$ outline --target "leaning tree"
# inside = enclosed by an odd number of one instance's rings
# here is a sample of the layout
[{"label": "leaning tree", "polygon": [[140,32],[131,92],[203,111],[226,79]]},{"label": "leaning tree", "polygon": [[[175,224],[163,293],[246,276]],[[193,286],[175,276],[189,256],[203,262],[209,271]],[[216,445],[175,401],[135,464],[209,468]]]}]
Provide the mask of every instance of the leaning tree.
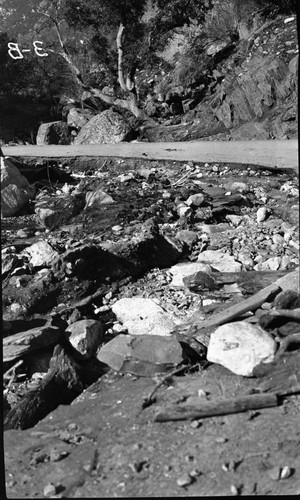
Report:
[{"label": "leaning tree", "polygon": [[[137,118],[153,122],[140,107],[135,82],[136,69],[142,69],[145,64],[168,39],[175,28],[184,25],[195,19],[200,23],[204,22],[206,12],[211,8],[212,0],[63,0],[28,0],[24,3],[17,0],[2,0],[0,11],[2,18],[3,31],[9,28],[10,33],[33,39],[38,35],[39,40],[43,40],[45,50],[54,57],[53,61],[55,66],[58,57],[65,62],[65,65],[79,89],[88,91],[92,96],[98,97],[107,104],[127,109]],[[97,64],[107,73],[115,74],[120,89],[111,95],[101,91],[99,83],[92,80],[88,71]],[[149,17],[149,3],[153,4],[152,13]]]}]

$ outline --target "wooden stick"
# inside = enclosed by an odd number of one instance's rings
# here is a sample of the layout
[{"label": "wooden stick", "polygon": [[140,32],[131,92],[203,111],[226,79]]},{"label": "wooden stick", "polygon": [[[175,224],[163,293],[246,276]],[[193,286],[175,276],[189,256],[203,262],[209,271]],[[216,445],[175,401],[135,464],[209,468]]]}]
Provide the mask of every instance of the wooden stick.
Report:
[{"label": "wooden stick", "polygon": [[295,321],[300,321],[300,308],[295,308],[297,309],[288,310],[290,309],[272,309],[266,312],[269,314],[273,316],[278,316],[287,318],[291,319]]},{"label": "wooden stick", "polygon": [[259,292],[248,298],[238,303],[231,306],[227,309],[218,313],[211,318],[204,320],[195,320],[194,323],[199,329],[205,328],[209,328],[213,326],[218,326],[229,322],[232,320],[237,318],[248,311],[252,311],[257,309],[265,302],[271,297],[276,295],[282,290],[281,287],[275,284],[271,284]]},{"label": "wooden stick", "polygon": [[278,405],[278,398],[276,393],[269,393],[267,394],[253,394],[225,400],[218,400],[205,402],[201,403],[201,406],[171,407],[164,411],[156,415],[155,420],[159,422],[198,419],[221,415],[233,414],[250,410],[269,407],[274,407]]}]

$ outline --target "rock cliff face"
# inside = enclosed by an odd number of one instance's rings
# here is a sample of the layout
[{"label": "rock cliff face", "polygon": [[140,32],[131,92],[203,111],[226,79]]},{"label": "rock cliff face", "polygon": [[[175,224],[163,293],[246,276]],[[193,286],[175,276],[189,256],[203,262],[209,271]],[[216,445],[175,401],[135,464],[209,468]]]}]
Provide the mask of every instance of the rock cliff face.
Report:
[{"label": "rock cliff face", "polygon": [[164,131],[159,128],[149,134],[149,140],[196,140],[203,139],[207,140],[250,139],[291,139],[297,137],[298,124],[297,120],[298,68],[299,57],[298,53],[296,19],[292,17],[281,16],[257,29],[247,40],[242,40],[230,56],[219,63],[216,67],[218,77],[202,101],[191,111],[184,116],[180,124],[166,127]]}]

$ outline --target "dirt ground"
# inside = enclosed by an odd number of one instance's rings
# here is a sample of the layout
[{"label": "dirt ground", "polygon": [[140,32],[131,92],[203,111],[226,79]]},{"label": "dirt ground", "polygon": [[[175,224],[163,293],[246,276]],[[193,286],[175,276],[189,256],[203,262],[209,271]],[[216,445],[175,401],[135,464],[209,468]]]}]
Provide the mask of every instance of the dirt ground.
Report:
[{"label": "dirt ground", "polygon": [[[248,394],[256,390],[270,373],[276,374],[283,367],[291,363],[299,364],[299,350],[287,353],[259,377],[247,378],[235,375],[221,366],[214,364],[194,368],[181,375],[176,376],[161,386],[152,405],[143,409],[143,402],[155,386],[157,378],[141,377],[109,371],[68,406],[60,406],[34,427],[26,430],[9,430],[4,432],[5,473],[6,493],[8,498],[85,498],[148,497],[300,495],[300,427],[299,420],[300,400],[299,395],[286,396],[280,400],[278,406],[197,420],[161,422],[155,421],[155,416],[170,405],[184,400],[192,403],[201,398],[211,401]],[[135,203],[135,208],[140,209],[138,202],[147,208],[157,200],[150,198],[134,198],[133,191],[127,191],[132,199],[121,204],[123,193],[114,192],[118,205],[102,218],[77,219],[80,228],[76,238],[81,239],[97,232],[107,231],[123,217],[122,222],[127,225],[133,217],[131,203]],[[289,178],[288,174],[253,176],[251,182],[278,193],[281,183]],[[272,198],[272,210],[286,221],[293,215],[289,207],[296,203],[292,199],[283,206],[280,198]],[[229,169],[229,174],[222,178],[222,182],[251,181],[246,168]],[[135,164],[116,163],[111,172],[113,178]],[[218,186],[220,172],[208,170],[209,180],[212,185]],[[182,166],[173,164],[174,176],[180,177],[183,173]],[[137,281],[132,289],[140,287]],[[167,165],[161,164],[167,173]],[[153,281],[146,286],[153,287]]]},{"label": "dirt ground", "polygon": [[[166,422],[154,422],[155,414],[169,403],[185,397],[196,397],[201,388],[211,399],[245,394],[257,381],[236,376],[220,366],[211,365],[207,370],[173,378],[173,383],[163,387],[158,391],[156,404],[142,410],[142,402],[153,388],[154,380],[147,378],[138,378],[129,374],[123,375],[110,372],[88,389],[69,406],[61,406],[32,429],[24,431],[7,431],[4,436],[7,494],[8,498],[41,498],[46,484],[53,483],[56,487],[56,497],[69,498],[208,496],[263,495],[297,495],[300,491],[300,434],[299,417],[300,403],[299,396],[290,396],[278,407],[200,420],[196,426],[190,421]],[[292,474],[285,479],[278,479],[278,467],[288,466]],[[55,461],[51,455],[55,449],[59,452],[60,460]]]}]

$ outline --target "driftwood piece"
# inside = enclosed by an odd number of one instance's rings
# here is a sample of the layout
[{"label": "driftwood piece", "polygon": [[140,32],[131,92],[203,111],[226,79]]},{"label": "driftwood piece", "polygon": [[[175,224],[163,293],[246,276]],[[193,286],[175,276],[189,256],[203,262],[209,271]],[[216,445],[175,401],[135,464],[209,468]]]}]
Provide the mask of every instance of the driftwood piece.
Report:
[{"label": "driftwood piece", "polygon": [[277,271],[251,271],[229,272],[213,272],[209,274],[202,272],[197,272],[190,276],[183,277],[184,284],[192,291],[196,293],[200,292],[204,289],[213,290],[217,290],[227,284],[232,284],[236,283],[241,291],[247,295],[256,293],[267,286],[274,283],[274,282],[288,273],[284,270]]},{"label": "driftwood piece", "polygon": [[277,317],[281,317],[286,318],[294,320],[292,321],[300,322],[300,308],[295,308],[297,309],[288,310],[290,309],[272,309],[268,311],[268,314]]},{"label": "driftwood piece", "polygon": [[[298,333],[294,333],[289,335],[283,339],[280,343],[280,347],[278,353],[280,355],[287,351],[297,348],[300,348],[300,332]],[[299,376],[300,378],[300,374],[299,372]],[[300,384],[300,379],[299,382]]]},{"label": "driftwood piece", "polygon": [[260,408],[273,407],[278,405],[278,396],[274,393],[263,394],[265,393],[242,396],[224,400],[219,400],[204,402],[197,406],[173,406],[156,415],[155,420],[159,422],[185,420],[194,419],[198,419],[215,416],[232,414]]},{"label": "driftwood piece", "polygon": [[214,315],[213,317],[206,320],[197,320],[197,317],[195,318],[193,323],[200,329],[209,328],[214,326],[218,326],[226,323],[239,317],[245,313],[251,311],[258,309],[262,304],[272,297],[279,293],[281,289],[278,285],[272,284],[263,289],[259,292],[248,298],[238,303],[233,305],[222,311]]},{"label": "driftwood piece", "polygon": [[61,404],[69,404],[89,385],[97,380],[104,372],[103,365],[96,360],[84,360],[76,353],[77,359],[74,359],[72,346],[64,345],[57,345],[54,350],[53,357],[51,358],[49,371],[40,383],[37,388],[31,390],[9,411],[4,420],[4,430],[13,429],[26,429],[33,426]]},{"label": "driftwood piece", "polygon": [[272,284],[279,278],[287,274],[286,270],[280,270],[278,271],[250,271],[232,272],[216,273],[212,273],[212,277],[215,279],[217,284],[219,285],[237,283],[244,293],[251,294],[251,295]]},{"label": "driftwood piece", "polygon": [[57,343],[63,333],[59,328],[47,326],[41,326],[43,327],[38,327],[22,332],[17,333],[13,335],[8,336],[3,339],[3,363],[13,361],[31,352]]}]

